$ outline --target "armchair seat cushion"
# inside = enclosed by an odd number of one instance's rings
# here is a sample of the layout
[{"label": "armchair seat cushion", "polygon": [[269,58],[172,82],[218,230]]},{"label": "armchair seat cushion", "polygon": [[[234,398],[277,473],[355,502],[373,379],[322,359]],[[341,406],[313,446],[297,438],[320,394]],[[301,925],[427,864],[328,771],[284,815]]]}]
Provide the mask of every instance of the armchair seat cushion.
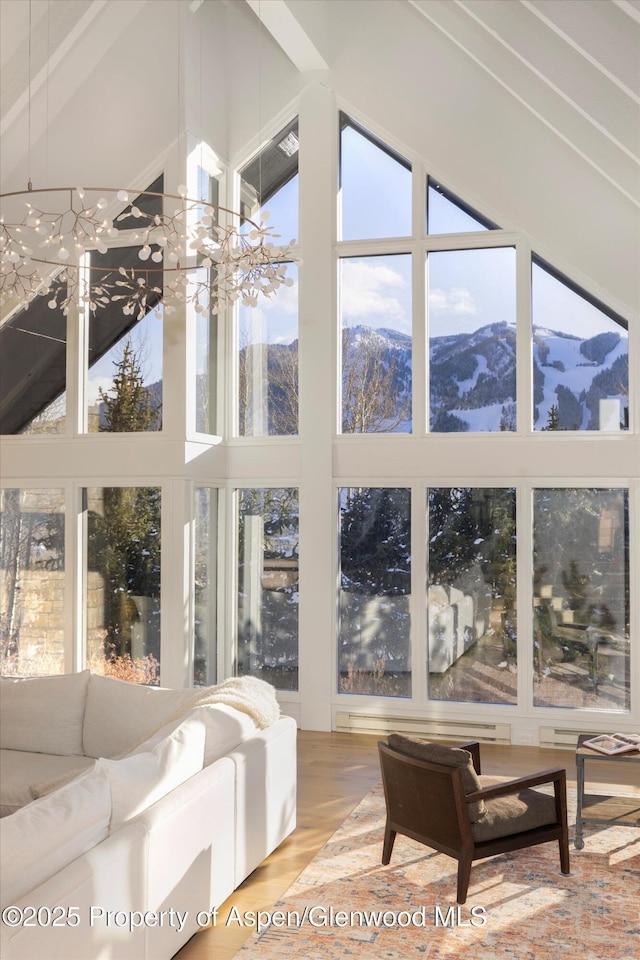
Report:
[{"label": "armchair seat cushion", "polygon": [[[549,795],[533,789],[523,789],[516,793],[486,800],[484,817],[471,824],[473,839],[477,842],[489,841],[557,823],[555,801],[553,795]],[[492,786],[504,782],[503,778],[480,776],[481,788]]]},{"label": "armchair seat cushion", "polygon": [[[419,760],[460,768],[462,772],[462,777],[465,794],[469,794],[481,789],[481,783],[475,771],[471,755],[468,751],[399,734],[390,734],[388,743],[391,748]],[[468,804],[469,817],[472,822],[481,819],[485,812],[485,801]]]}]

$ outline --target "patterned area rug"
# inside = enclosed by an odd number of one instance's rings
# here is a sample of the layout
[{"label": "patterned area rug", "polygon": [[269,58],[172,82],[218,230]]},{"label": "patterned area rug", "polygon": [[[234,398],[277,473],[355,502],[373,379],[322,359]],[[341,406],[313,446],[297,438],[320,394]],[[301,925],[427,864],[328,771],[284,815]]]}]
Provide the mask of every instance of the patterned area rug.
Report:
[{"label": "patterned area rug", "polygon": [[[472,868],[467,903],[458,908],[455,901],[457,862],[398,835],[390,865],[380,866],[385,812],[381,784],[366,796],[298,878],[271,913],[260,918],[261,926],[236,955],[236,960],[399,960],[411,957],[434,960],[640,960],[640,829],[624,826],[585,826],[585,848],[578,852],[570,842],[571,876],[560,874],[558,846],[555,842],[476,862]],[[568,791],[570,824],[575,822],[575,791]]]}]

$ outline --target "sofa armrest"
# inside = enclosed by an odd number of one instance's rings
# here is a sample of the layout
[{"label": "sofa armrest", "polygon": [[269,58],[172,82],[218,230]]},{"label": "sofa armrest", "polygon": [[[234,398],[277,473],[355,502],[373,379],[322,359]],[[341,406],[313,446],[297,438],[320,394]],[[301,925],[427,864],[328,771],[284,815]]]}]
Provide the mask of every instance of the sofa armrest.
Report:
[{"label": "sofa armrest", "polygon": [[235,884],[236,888],[296,827],[297,758],[296,753],[297,728],[294,719],[284,716],[268,728],[261,730],[234,749],[229,755],[236,768],[236,865]]},{"label": "sofa armrest", "polygon": [[221,758],[186,781],[149,807],[131,822],[143,825],[147,833],[148,853],[148,868],[145,880],[146,902],[151,911],[174,910],[186,916],[181,930],[168,926],[148,927],[146,957],[172,957],[199,928],[198,913],[209,911],[218,906],[233,892],[235,869],[235,766],[229,758]]},{"label": "sofa armrest", "polygon": [[131,822],[18,900],[14,906],[23,909],[27,907],[62,908],[68,912],[63,916],[70,921],[62,925],[46,925],[10,927],[2,923],[0,927],[0,956],[5,960],[32,960],[45,957],[49,960],[86,960],[90,957],[104,957],[108,946],[110,956],[117,956],[119,960],[138,960],[145,956],[145,930],[141,927],[132,931],[127,927],[107,925],[106,912],[146,910],[144,895],[147,858],[147,831],[144,824]]}]

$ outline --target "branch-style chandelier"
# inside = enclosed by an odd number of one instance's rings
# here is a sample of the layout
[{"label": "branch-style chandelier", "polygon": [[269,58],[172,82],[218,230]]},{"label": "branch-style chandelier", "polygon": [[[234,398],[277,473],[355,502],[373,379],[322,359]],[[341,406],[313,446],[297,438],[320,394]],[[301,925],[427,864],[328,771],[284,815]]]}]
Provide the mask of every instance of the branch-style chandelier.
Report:
[{"label": "branch-style chandelier", "polygon": [[[246,306],[256,306],[260,296],[268,297],[282,285],[291,286],[293,282],[286,274],[287,262],[296,261],[293,242],[280,246],[273,242],[278,237],[267,224],[268,213],[262,211],[260,224],[224,207],[188,197],[186,187],[179,187],[178,195],[145,190],[73,187],[32,189],[0,195],[0,204],[11,212],[0,212],[0,304],[27,309],[37,296],[47,297],[48,307],[67,313],[72,305],[95,312],[117,302],[125,314],[140,319],[150,310],[172,312],[177,306],[191,304],[197,313],[216,312],[239,299]],[[139,248],[134,262],[113,264],[122,245]],[[145,197],[160,199],[162,213],[145,212]],[[137,221],[132,228],[121,223]]]}]

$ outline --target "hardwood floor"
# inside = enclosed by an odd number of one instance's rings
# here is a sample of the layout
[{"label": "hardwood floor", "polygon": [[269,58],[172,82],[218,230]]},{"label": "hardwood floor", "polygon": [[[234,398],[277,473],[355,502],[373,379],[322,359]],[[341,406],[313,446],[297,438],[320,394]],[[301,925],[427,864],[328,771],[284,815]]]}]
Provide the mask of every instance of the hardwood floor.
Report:
[{"label": "hardwood floor", "polygon": [[[176,956],[177,960],[231,960],[253,930],[235,925],[224,926],[225,921],[234,906],[240,914],[248,910],[270,909],[361,799],[380,778],[377,753],[377,736],[298,731],[298,826],[292,835],[262,864],[243,883],[219,909],[218,914],[223,921],[196,934]],[[566,767],[568,783],[575,786],[576,772],[573,751],[483,744],[481,748],[483,774],[514,777],[556,766]],[[596,783],[598,792],[606,792],[608,786],[629,788],[640,795],[639,764],[602,763],[588,765],[589,784]]]}]

